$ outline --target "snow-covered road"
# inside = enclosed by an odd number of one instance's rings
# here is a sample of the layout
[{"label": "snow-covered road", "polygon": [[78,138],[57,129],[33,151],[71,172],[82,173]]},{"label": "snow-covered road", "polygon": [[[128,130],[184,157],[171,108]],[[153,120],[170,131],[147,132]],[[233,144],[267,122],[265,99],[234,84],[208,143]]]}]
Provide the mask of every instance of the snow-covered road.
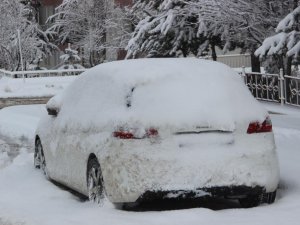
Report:
[{"label": "snow-covered road", "polygon": [[[282,110],[289,115],[271,115],[274,125],[274,130],[276,142],[278,149],[281,171],[281,178],[280,187],[277,200],[273,205],[265,205],[250,209],[239,209],[237,204],[230,202],[218,202],[215,204],[223,205],[222,210],[212,210],[219,208],[217,207],[201,208],[207,204],[196,203],[197,207],[191,208],[187,207],[179,210],[174,210],[179,207],[173,206],[173,210],[156,211],[163,209],[160,207],[154,208],[154,211],[147,211],[142,212],[117,210],[110,203],[106,203],[102,208],[89,202],[83,201],[76,196],[46,180],[41,173],[33,168],[33,155],[24,148],[20,150],[20,154],[11,162],[5,160],[4,151],[1,146],[5,146],[5,143],[0,141],[0,163],[1,163],[1,155],[6,163],[1,170],[1,165],[0,166],[0,225],[23,224],[34,225],[103,224],[118,225],[123,224],[134,225],[153,224],[188,225],[197,224],[213,225],[226,224],[265,224],[280,225],[284,224],[293,225],[299,224],[300,218],[300,180],[299,176],[300,168],[300,110]],[[33,111],[38,112],[38,109],[20,108],[16,110],[23,113],[26,119],[26,113]],[[15,125],[16,134],[21,135],[26,135]],[[36,124],[33,118],[30,124],[34,130]],[[0,120],[8,122],[0,112]],[[12,113],[13,109],[7,109],[5,115]],[[30,128],[27,134],[32,136]],[[273,110],[280,111],[276,106]],[[7,134],[13,133],[11,129]],[[17,116],[13,121],[16,122]]]}]

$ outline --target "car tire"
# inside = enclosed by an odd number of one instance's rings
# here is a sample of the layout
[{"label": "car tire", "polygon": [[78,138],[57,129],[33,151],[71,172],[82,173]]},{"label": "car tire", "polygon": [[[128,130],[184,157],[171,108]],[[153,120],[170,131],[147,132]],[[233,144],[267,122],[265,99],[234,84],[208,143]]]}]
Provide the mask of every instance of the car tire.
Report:
[{"label": "car tire", "polygon": [[103,204],[105,197],[104,184],[101,169],[100,165],[97,159],[95,158],[93,158],[89,160],[87,167],[87,182],[88,196],[89,200],[98,204],[101,205]]},{"label": "car tire", "polygon": [[262,202],[263,204],[263,194],[261,193],[262,194],[249,195],[244,198],[240,198],[239,201],[240,205],[244,208],[250,208],[255,207],[261,204]]},{"label": "car tire", "polygon": [[269,204],[271,204],[275,202],[276,196],[276,191],[273,192],[267,193],[266,192],[263,196],[263,202]]},{"label": "car tire", "polygon": [[41,169],[47,178],[48,178],[48,174],[46,164],[46,160],[44,154],[42,145],[40,139],[37,139],[35,145],[34,160],[34,164],[35,168],[40,169]]}]

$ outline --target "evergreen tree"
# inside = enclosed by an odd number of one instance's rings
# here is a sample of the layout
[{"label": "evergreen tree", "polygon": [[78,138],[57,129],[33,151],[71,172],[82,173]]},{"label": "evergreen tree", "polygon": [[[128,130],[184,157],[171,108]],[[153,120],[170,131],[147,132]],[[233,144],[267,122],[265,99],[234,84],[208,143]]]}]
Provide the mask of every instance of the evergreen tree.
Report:
[{"label": "evergreen tree", "polygon": [[276,34],[265,39],[261,46],[259,47],[255,53],[256,55],[261,57],[277,55],[283,57],[287,56],[286,64],[284,65],[283,59],[281,59],[281,67],[285,69],[285,73],[290,75],[291,73],[292,58],[294,58],[296,64],[299,63],[300,43],[300,22],[299,24],[300,6],[296,8],[297,4],[297,0],[294,4],[295,9],[283,18],[278,24],[276,30]]},{"label": "evergreen tree", "polygon": [[224,51],[231,50],[237,47],[241,48],[243,52],[249,51],[254,57],[254,52],[260,43],[262,43],[265,37],[271,34],[278,20],[278,16],[285,14],[289,0],[285,0],[281,1],[277,0],[251,0],[246,1],[242,0],[190,0],[136,0],[133,8],[130,12],[138,22],[132,37],[127,46],[128,53],[127,57],[135,57],[139,55],[154,56],[167,56],[171,57],[180,55],[185,56],[189,55],[200,56],[207,53],[210,49],[213,59],[216,59],[215,46],[222,47]]},{"label": "evergreen tree", "polygon": [[83,69],[84,67],[79,64],[79,63],[81,59],[78,54],[78,51],[72,49],[70,44],[68,44],[68,48],[65,49],[65,54],[61,55],[60,58],[63,61],[64,65],[58,69]]}]

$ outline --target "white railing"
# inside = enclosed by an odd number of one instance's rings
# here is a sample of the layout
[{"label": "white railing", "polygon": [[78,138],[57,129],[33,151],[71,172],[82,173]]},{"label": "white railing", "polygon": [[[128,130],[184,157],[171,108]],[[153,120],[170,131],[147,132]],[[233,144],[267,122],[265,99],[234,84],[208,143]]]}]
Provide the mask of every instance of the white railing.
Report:
[{"label": "white railing", "polygon": [[259,100],[275,102],[279,103],[282,105],[286,104],[300,107],[300,78],[298,77],[288,76],[283,74],[283,70],[281,69],[279,74],[273,74],[251,73],[246,72],[244,67],[243,70],[240,74],[244,79],[245,83],[254,97]]},{"label": "white railing", "polygon": [[289,105],[300,106],[300,79],[299,77],[285,76],[285,103]]},{"label": "white railing", "polygon": [[3,76],[4,76],[12,78],[24,78],[43,77],[48,77],[63,76],[67,76],[78,75],[87,70],[85,69],[75,69],[57,70],[44,70],[26,71],[13,71],[13,72],[0,69],[0,77]]}]

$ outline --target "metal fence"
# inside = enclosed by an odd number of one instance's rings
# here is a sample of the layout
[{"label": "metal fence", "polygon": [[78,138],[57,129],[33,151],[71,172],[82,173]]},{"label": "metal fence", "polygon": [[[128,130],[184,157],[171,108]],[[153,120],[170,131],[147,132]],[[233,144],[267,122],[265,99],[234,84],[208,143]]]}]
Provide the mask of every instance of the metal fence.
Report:
[{"label": "metal fence", "polygon": [[300,78],[297,77],[285,76],[285,103],[290,105],[299,106],[300,106],[300,88]]},{"label": "metal fence", "polygon": [[27,78],[42,77],[46,77],[65,76],[71,76],[78,75],[87,70],[85,69],[76,69],[58,70],[44,70],[26,71],[13,71],[13,72],[0,69],[0,77],[3,76],[9,77],[12,78]]},{"label": "metal fence", "polygon": [[279,74],[272,74],[250,73],[246,73],[243,67],[243,72],[239,73],[243,76],[245,83],[255,98],[259,100],[274,102],[278,103],[283,104],[291,105],[300,107],[300,78],[298,77],[288,76],[283,74],[283,70],[281,69]]}]

